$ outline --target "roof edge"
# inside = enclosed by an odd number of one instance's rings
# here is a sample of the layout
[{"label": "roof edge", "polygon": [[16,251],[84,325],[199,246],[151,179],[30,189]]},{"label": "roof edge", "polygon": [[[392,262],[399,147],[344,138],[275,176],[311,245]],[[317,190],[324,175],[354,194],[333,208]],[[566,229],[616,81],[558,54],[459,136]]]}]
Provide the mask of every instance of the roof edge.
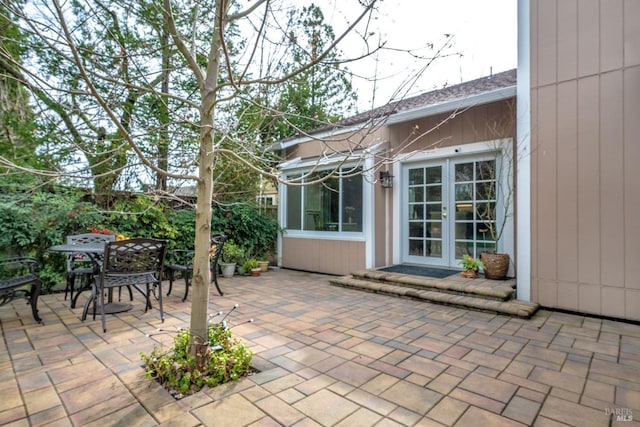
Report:
[{"label": "roof edge", "polygon": [[[467,95],[430,104],[422,105],[412,109],[406,109],[395,110],[404,100],[398,101],[387,106],[387,112],[382,108],[373,109],[369,113],[378,112],[378,115],[362,115],[361,119],[357,121],[359,115],[354,116],[350,123],[340,127],[339,122],[332,126],[320,129],[316,132],[312,131],[306,135],[276,142],[268,147],[269,151],[285,149],[299,144],[347,133],[354,133],[366,126],[368,122],[374,120],[381,125],[391,125],[403,122],[468,108],[516,97],[517,85],[515,81],[511,84]],[[481,83],[487,81],[487,76],[451,87],[449,88],[461,88],[465,86]],[[409,98],[413,100],[432,93],[442,92],[446,89],[442,89]],[[511,70],[495,75],[502,77],[513,73],[517,70]],[[493,79],[493,75],[488,78]],[[346,119],[342,122],[350,120]]]},{"label": "roof edge", "polygon": [[425,106],[410,110],[390,115],[384,125],[395,124],[423,117],[427,117],[446,112],[464,109],[493,102],[499,101],[511,98],[516,96],[516,85],[514,85],[473,95],[463,98]]}]

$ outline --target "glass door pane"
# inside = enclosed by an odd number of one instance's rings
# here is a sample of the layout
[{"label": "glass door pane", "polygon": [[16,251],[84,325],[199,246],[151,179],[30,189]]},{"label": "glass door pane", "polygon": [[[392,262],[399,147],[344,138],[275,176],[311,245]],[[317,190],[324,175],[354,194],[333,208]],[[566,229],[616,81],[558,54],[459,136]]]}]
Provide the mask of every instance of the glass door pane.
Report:
[{"label": "glass door pane", "polygon": [[458,260],[467,254],[478,258],[480,253],[488,250],[492,250],[495,246],[491,231],[495,226],[496,192],[496,165],[495,160],[491,160],[475,160],[454,164],[454,186],[453,195],[455,202],[455,222],[454,226],[455,252],[454,258]]},{"label": "glass door pane", "polygon": [[443,194],[446,194],[443,188],[444,164],[409,168],[407,172],[407,203],[405,252],[407,261],[438,264],[442,264],[446,262],[445,258],[447,253],[445,249],[446,243],[443,232],[446,228],[443,222],[443,211],[447,209],[443,204]]}]

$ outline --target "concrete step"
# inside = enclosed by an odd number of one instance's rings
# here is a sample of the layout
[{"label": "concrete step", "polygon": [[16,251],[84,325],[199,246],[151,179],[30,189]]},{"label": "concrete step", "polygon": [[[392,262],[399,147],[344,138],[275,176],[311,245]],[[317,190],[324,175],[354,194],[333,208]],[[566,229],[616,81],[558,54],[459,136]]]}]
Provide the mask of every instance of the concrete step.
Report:
[{"label": "concrete step", "polygon": [[467,279],[457,275],[442,279],[420,276],[386,272],[378,270],[362,270],[354,272],[351,276],[356,279],[369,280],[394,285],[408,287],[423,290],[432,290],[456,295],[473,296],[500,301],[505,301],[511,299],[515,293],[515,280],[501,281],[482,279]]},{"label": "concrete step", "polygon": [[539,308],[539,304],[513,299],[503,300],[489,299],[475,294],[456,294],[426,287],[421,288],[400,283],[383,282],[371,279],[356,278],[352,275],[330,279],[330,283],[333,285],[372,292],[409,298],[470,309],[502,314],[524,318],[530,318]]}]

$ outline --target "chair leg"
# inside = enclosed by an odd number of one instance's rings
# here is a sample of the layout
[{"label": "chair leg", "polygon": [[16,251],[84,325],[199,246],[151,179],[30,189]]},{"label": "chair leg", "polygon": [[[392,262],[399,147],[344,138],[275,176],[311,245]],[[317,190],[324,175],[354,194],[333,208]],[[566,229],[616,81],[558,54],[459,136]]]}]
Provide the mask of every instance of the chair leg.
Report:
[{"label": "chair leg", "polygon": [[41,288],[41,281],[37,280],[31,285],[30,294],[30,302],[32,313],[34,318],[38,323],[42,323],[42,319],[39,317],[37,308],[38,298],[40,294]]},{"label": "chair leg", "polygon": [[160,313],[161,321],[161,323],[164,323],[164,314],[163,309],[162,290],[162,281],[160,280],[156,283],[158,284],[159,292],[158,291],[159,298],[158,300]]},{"label": "chair leg", "polygon": [[174,275],[175,273],[173,269],[169,269],[169,288],[167,294],[168,297],[171,294],[173,282],[174,280]]},{"label": "chair leg", "polygon": [[76,308],[77,300],[82,292],[87,289],[90,289],[92,278],[92,274],[82,274],[81,277],[78,277],[79,280],[84,283],[82,287],[76,290],[75,287],[75,273],[71,280],[70,308]]},{"label": "chair leg", "polygon": [[190,285],[191,287],[191,272],[187,271],[186,270],[184,274],[185,284],[185,292],[182,302],[185,302],[188,296],[189,290]]},{"label": "chair leg", "polygon": [[215,267],[212,271],[212,278],[215,285],[220,296],[222,296],[224,295],[222,291],[219,286],[217,279],[217,270]]},{"label": "chair leg", "polygon": [[[107,330],[106,327],[106,321],[105,306],[104,293],[104,289],[100,289],[100,304],[101,320],[104,334]],[[95,307],[94,309],[94,314],[95,312]]]},{"label": "chair leg", "polygon": [[[71,301],[73,301],[73,291],[75,284],[75,273],[71,272],[72,273],[67,273],[67,277],[65,291],[64,300],[67,300],[67,295],[69,295],[70,302]],[[73,308],[73,304],[72,307],[70,308]]]},{"label": "chair leg", "polygon": [[[133,301],[133,297],[132,290],[130,286],[127,286],[127,288],[129,293],[130,301]],[[123,287],[119,287],[118,290],[118,300],[120,303],[121,299],[121,288]]]},{"label": "chair leg", "polygon": [[94,283],[91,290],[91,294],[85,303],[83,310],[83,313],[81,319],[83,321],[85,321],[88,313],[89,312],[89,308],[92,304],[93,303],[94,308],[93,312],[95,320],[95,304],[94,302],[97,297],[95,287],[95,283]]},{"label": "chair leg", "polygon": [[153,291],[149,283],[145,283],[145,291],[139,288],[141,287],[136,287],[139,292],[145,297],[145,313],[150,309],[152,308],[151,301],[151,294]]}]

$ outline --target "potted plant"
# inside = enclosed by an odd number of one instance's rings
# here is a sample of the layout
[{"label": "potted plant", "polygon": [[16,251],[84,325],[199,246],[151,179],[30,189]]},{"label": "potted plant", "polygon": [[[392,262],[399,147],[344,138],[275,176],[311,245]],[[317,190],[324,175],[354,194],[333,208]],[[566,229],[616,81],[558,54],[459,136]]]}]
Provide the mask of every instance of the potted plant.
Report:
[{"label": "potted plant", "polygon": [[480,268],[485,269],[485,267],[482,261],[467,254],[462,257],[462,260],[459,262],[465,270],[461,272],[461,276],[468,278],[476,278],[478,274]]},{"label": "potted plant", "polygon": [[268,272],[269,262],[270,261],[264,260],[258,260],[258,262],[261,272]]},{"label": "potted plant", "polygon": [[223,277],[231,277],[234,275],[236,266],[237,264],[241,264],[244,257],[244,250],[234,242],[230,240],[225,243],[223,247],[221,256],[222,260],[220,263],[221,268]]},{"label": "potted plant", "polygon": [[244,265],[243,266],[246,271],[250,271],[252,276],[259,276],[261,271],[260,265],[259,264],[257,260],[252,258],[252,259],[245,261]]}]

